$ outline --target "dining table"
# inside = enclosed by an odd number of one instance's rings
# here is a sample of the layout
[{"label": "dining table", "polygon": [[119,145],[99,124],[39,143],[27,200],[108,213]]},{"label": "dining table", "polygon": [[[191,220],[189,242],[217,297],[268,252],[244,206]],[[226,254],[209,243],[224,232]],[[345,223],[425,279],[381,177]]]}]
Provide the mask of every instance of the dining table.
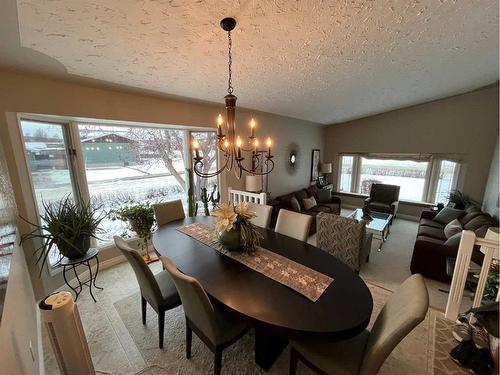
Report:
[{"label": "dining table", "polygon": [[290,339],[315,340],[344,340],[356,336],[366,328],[369,322],[373,307],[373,301],[370,291],[364,281],[347,266],[330,254],[312,245],[275,232],[271,229],[257,228],[262,236],[259,246],[332,278],[332,282],[315,302],[294,290],[254,270],[209,246],[178,230],[194,223],[212,224],[213,217],[197,216],[178,220],[159,226],[153,234],[152,242],[158,255],[169,257],[180,271],[197,279],[211,299],[215,302],[223,305],[248,321],[255,330],[255,362],[267,372],[288,344]]}]

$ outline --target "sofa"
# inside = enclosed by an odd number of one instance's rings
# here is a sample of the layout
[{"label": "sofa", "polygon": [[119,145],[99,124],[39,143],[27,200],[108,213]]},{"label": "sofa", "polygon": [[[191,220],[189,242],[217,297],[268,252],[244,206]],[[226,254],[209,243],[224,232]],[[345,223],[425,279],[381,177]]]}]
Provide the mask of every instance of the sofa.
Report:
[{"label": "sofa", "polygon": [[[302,189],[288,194],[276,197],[267,203],[268,205],[272,206],[271,227],[275,227],[278,215],[280,209],[285,209],[312,216],[313,220],[310,229],[309,235],[316,233],[316,216],[321,212],[325,212],[340,215],[341,205],[341,198],[331,195],[331,190],[323,190],[318,188],[314,185],[312,185],[307,188]],[[307,208],[304,205],[304,199],[308,199],[314,197],[317,204],[313,207]],[[296,199],[295,203],[292,203],[293,199]]]},{"label": "sofa", "polygon": [[373,211],[385,213],[393,215],[395,217],[398,209],[399,201],[400,186],[395,185],[383,184],[372,184],[370,191],[370,196],[365,200],[365,204]]},{"label": "sofa", "polygon": [[[445,233],[446,224],[442,222],[435,220],[437,212],[431,211],[423,211],[420,218],[416,240],[414,246],[411,262],[410,269],[412,273],[419,273],[426,277],[447,283],[451,282],[452,275],[447,271],[447,258],[453,259],[457,257],[458,248],[461,234],[460,229],[456,235],[448,238]],[[477,208],[473,206],[469,206],[466,210],[455,210],[462,211],[457,218],[463,230],[473,230],[478,237],[484,237],[489,227],[498,226],[498,222],[488,214],[481,211]],[[477,246],[473,249],[472,260],[481,266],[484,257]]]}]

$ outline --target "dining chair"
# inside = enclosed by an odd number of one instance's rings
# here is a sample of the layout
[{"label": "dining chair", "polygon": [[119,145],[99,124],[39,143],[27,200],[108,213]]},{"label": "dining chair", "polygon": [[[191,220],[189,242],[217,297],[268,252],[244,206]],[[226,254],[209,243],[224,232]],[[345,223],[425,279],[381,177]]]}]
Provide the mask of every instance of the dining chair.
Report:
[{"label": "dining chair", "polygon": [[153,209],[155,216],[157,225],[159,226],[170,222],[176,220],[184,219],[185,217],[184,209],[181,200],[175,200],[167,202],[155,204],[153,205]]},{"label": "dining chair", "polygon": [[295,375],[299,359],[309,367],[320,374],[349,374],[372,375],[376,374],[386,359],[396,346],[419,324],[424,320],[429,306],[429,295],[423,277],[418,273],[408,278],[387,301],[378,316],[371,330],[365,330],[360,334],[351,339],[333,342],[307,341],[292,341],[290,364],[290,375]]},{"label": "dining chair", "polygon": [[294,238],[298,240],[306,242],[308,237],[309,232],[312,221],[312,216],[306,215],[283,209],[280,209],[276,223],[275,232]]},{"label": "dining chair", "polygon": [[248,206],[250,210],[255,212],[257,216],[249,220],[251,223],[262,228],[268,228],[270,224],[271,219],[272,207],[268,205],[265,205],[253,203],[249,203]]},{"label": "dining chair", "polygon": [[324,212],[320,212],[316,217],[317,225],[316,246],[332,255],[348,266],[358,274],[363,264],[368,260],[370,253],[373,233],[367,233],[366,228],[366,224],[363,220],[359,221],[355,219]]},{"label": "dining chair", "polygon": [[191,356],[192,331],[203,341],[214,354],[214,375],[220,375],[222,366],[222,353],[223,349],[233,344],[248,331],[249,327],[246,323],[237,316],[212,304],[209,298],[200,283],[194,278],[179,272],[173,262],[167,257],[161,256],[160,258],[165,268],[170,274],[177,289],[184,308],[186,323],[186,356],[189,360]]},{"label": "dining chair", "polygon": [[114,240],[116,247],[120,250],[132,267],[139,285],[141,294],[142,323],[146,325],[146,312],[147,302],[155,310],[158,315],[159,339],[159,348],[163,348],[165,312],[180,305],[181,301],[178,294],[175,286],[169,273],[164,270],[155,275],[154,274],[137,251],[132,248],[119,236],[114,236]]}]

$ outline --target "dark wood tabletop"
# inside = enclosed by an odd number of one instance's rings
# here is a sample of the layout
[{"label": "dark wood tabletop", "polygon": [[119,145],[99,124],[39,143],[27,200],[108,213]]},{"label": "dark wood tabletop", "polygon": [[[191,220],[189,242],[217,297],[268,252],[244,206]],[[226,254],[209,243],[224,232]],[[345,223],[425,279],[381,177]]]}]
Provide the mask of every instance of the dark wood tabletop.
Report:
[{"label": "dark wood tabletop", "polygon": [[369,321],[373,306],[372,296],[367,286],[360,277],[331,255],[311,245],[262,228],[263,239],[260,246],[334,278],[333,282],[315,303],[293,290],[249,268],[175,229],[194,222],[210,222],[211,217],[195,217],[173,222],[159,227],[153,235],[153,244],[158,254],[170,257],[180,271],[196,278],[211,297],[250,319],[254,324],[290,337],[299,336],[320,336],[326,339],[342,339],[351,337],[365,329]]}]

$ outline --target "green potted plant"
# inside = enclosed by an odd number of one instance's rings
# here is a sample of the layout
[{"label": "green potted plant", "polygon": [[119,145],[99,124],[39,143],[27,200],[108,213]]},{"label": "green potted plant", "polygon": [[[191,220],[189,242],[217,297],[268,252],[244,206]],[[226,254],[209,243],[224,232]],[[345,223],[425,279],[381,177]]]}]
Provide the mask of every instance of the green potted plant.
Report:
[{"label": "green potted plant", "polygon": [[42,245],[35,250],[35,254],[37,254],[37,264],[41,261],[40,274],[45,264],[48,256],[51,250],[56,246],[61,255],[70,259],[75,259],[84,256],[90,248],[90,238],[98,238],[97,234],[101,232],[99,225],[106,216],[105,212],[101,210],[101,207],[95,207],[89,202],[76,201],[68,195],[63,200],[48,203],[43,201],[43,212],[40,216],[42,225],[32,223],[21,217],[25,221],[36,228],[21,237],[21,243],[29,239],[41,239]]},{"label": "green potted plant", "polygon": [[212,212],[212,216],[216,217],[216,222],[215,224],[219,242],[229,251],[236,251],[253,252],[259,244],[261,236],[256,227],[251,223],[250,219],[256,216],[255,212],[251,211],[246,203],[241,203],[234,206],[229,203],[224,203]]},{"label": "green potted plant", "polygon": [[148,246],[152,236],[152,228],[155,222],[153,208],[149,203],[141,203],[124,207],[112,212],[112,219],[114,220],[118,219],[127,222],[130,229],[136,233],[140,240],[143,253],[143,257],[147,264],[158,260],[158,258],[149,255]]},{"label": "green potted plant", "polygon": [[452,203],[454,208],[463,210],[464,209],[472,205],[478,207],[482,206],[481,205],[481,204],[458,190],[453,190],[448,194],[448,198],[449,204]]}]

